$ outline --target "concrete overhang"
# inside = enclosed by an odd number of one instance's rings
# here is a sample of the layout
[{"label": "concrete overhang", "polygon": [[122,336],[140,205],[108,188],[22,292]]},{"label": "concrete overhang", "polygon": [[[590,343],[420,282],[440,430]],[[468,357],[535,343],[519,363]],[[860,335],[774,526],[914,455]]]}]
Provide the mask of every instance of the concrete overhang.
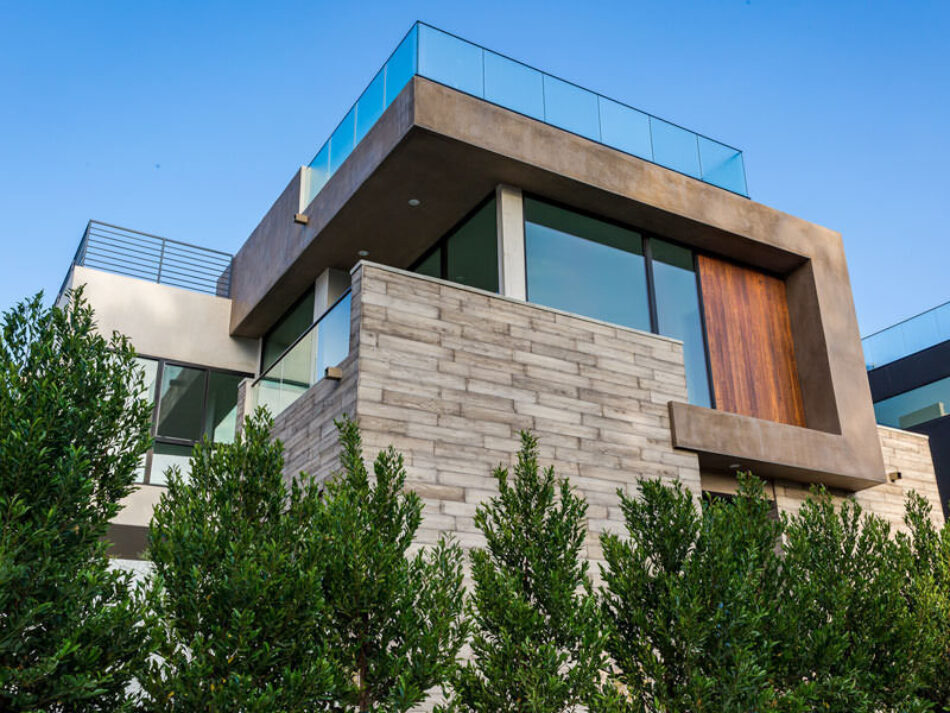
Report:
[{"label": "concrete overhang", "polygon": [[[681,447],[695,451],[710,464],[728,461],[773,465],[776,477],[822,482],[855,490],[883,483],[885,476],[842,242],[838,233],[420,77],[410,82],[308,206],[301,206],[302,173],[298,172],[235,257],[233,262],[231,334],[255,337],[262,335],[327,267],[349,270],[366,250],[371,260],[405,269],[499,184],[507,184],[773,273],[785,279],[807,427],[793,437],[767,423],[724,445],[728,433],[738,434],[736,415],[690,408],[672,408],[673,426]],[[408,204],[410,197],[422,202],[417,208]],[[308,217],[305,222],[294,221],[299,212]]]}]

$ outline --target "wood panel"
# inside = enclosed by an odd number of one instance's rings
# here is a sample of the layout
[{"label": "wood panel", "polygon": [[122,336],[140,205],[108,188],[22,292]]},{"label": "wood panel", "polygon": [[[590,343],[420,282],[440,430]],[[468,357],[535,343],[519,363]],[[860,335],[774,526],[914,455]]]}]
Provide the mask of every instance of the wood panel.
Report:
[{"label": "wood panel", "polygon": [[805,426],[803,405],[794,351],[784,280],[717,258],[698,256],[713,385],[717,409],[798,426]]}]

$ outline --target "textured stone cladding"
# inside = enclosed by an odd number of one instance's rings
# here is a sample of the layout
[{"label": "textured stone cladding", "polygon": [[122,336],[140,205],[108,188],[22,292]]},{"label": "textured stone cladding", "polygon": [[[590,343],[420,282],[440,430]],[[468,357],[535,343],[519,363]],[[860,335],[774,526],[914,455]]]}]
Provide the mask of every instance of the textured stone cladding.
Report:
[{"label": "textured stone cladding", "polygon": [[[905,530],[903,521],[905,498],[909,491],[914,490],[930,502],[933,510],[933,519],[937,526],[943,526],[944,519],[928,439],[925,435],[879,426],[878,431],[887,474],[900,472],[901,478],[885,484],[866,489],[850,495],[867,511],[885,517],[896,529]],[[775,485],[779,509],[796,512],[809,491],[803,484],[778,481]]]},{"label": "textured stone cladding", "polygon": [[425,518],[420,538],[429,543],[445,532],[453,532],[465,548],[482,543],[473,521],[476,506],[496,491],[491,471],[500,464],[511,466],[520,444],[519,431],[527,428],[539,438],[542,465],[554,465],[559,476],[567,476],[589,503],[589,558],[600,559],[597,536],[606,529],[623,529],[616,489],[631,490],[640,476],[680,479],[698,495],[700,484],[697,456],[672,449],[667,402],[687,398],[681,344],[672,340],[376,266],[366,264],[355,275],[361,313],[358,336],[356,407],[368,454],[392,444],[404,454],[411,487],[425,500]]},{"label": "textured stone cladding", "polygon": [[[632,492],[639,477],[679,479],[697,496],[702,489],[733,490],[735,478],[701,475],[695,454],[672,448],[668,401],[686,401],[682,346],[672,340],[364,262],[353,273],[351,355],[342,363],[342,381],[321,380],[275,420],[275,435],[285,443],[287,475],[306,471],[323,479],[337,470],[339,452],[333,420],[345,413],[360,419],[367,460],[391,444],[405,456],[410,486],[425,502],[425,516],[419,539],[425,545],[450,532],[467,548],[483,542],[472,521],[478,504],[496,492],[491,470],[500,465],[513,466],[521,429],[531,430],[540,440],[542,466],[553,465],[559,476],[566,476],[589,503],[588,558],[600,560],[598,535],[605,530],[623,531],[616,489]],[[912,488],[933,503],[935,521],[943,522],[927,437],[881,426],[879,434],[887,472],[900,471],[902,479],[849,495],[901,528],[905,493]],[[780,510],[796,511],[809,490],[803,484],[778,480],[772,484]]]}]

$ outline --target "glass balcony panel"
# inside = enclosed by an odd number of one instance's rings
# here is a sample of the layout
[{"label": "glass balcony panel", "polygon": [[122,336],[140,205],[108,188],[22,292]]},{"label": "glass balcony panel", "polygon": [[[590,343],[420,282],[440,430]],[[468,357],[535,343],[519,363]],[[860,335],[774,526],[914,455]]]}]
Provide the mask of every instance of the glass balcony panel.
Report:
[{"label": "glass balcony panel", "polygon": [[637,110],[601,96],[599,100],[599,107],[601,130],[601,141],[607,145],[629,154],[648,160],[653,162],[653,152],[651,142],[649,116]]},{"label": "glass balcony panel", "polygon": [[385,69],[385,107],[388,107],[417,71],[416,64],[418,41],[418,26],[414,25],[412,29],[403,40],[387,62]]},{"label": "glass balcony panel", "polygon": [[355,142],[359,143],[381,116],[385,108],[385,67],[378,72],[378,73],[359,99],[356,108],[356,123]]},{"label": "glass balcony panel", "polygon": [[478,97],[483,97],[484,88],[483,77],[483,50],[478,46],[425,25],[421,25],[419,33],[419,74],[432,80]]},{"label": "glass balcony panel", "polygon": [[545,120],[551,124],[596,141],[601,141],[598,100],[597,95],[577,86],[548,75],[544,75],[544,88]]},{"label": "glass balcony panel", "polygon": [[345,297],[321,317],[297,343],[274,363],[251,387],[254,402],[260,406],[266,406],[275,417],[294,402],[313,385],[324,377],[326,367],[338,365],[349,354],[350,314],[351,295],[347,293]]},{"label": "glass balcony panel", "polygon": [[484,99],[517,112],[543,121],[545,117],[544,108],[544,94],[542,74],[538,71],[524,65],[491,52],[486,52],[484,58]]},{"label": "glass balcony panel", "polygon": [[932,310],[921,314],[901,324],[900,328],[903,333],[904,343],[907,355],[920,351],[934,345],[938,327],[936,312]]},{"label": "glass balcony panel", "polygon": [[335,173],[353,150],[354,146],[355,124],[355,105],[349,112],[331,137],[330,142],[330,175]]},{"label": "glass balcony panel", "polygon": [[650,120],[655,163],[696,178],[701,178],[697,140],[696,134],[652,116]]},{"label": "glass balcony panel", "polygon": [[742,152],[701,136],[698,139],[702,173],[702,179],[707,182],[737,193],[746,194],[746,188]]},{"label": "glass balcony panel", "polygon": [[347,294],[336,307],[323,318],[315,330],[317,337],[315,382],[324,377],[327,368],[339,365],[349,353],[350,321],[350,313],[351,295]]},{"label": "glass balcony panel", "polygon": [[308,167],[309,171],[306,189],[307,191],[305,205],[309,205],[329,179],[330,175],[329,157],[330,155],[330,143],[328,140],[320,150],[316,156],[311,162]]}]

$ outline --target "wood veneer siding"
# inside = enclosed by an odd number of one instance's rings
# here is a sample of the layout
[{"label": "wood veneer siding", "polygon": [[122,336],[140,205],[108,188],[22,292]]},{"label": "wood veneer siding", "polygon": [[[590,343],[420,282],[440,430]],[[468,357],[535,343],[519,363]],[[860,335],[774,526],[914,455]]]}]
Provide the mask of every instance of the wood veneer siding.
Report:
[{"label": "wood veneer siding", "polygon": [[805,426],[804,411],[796,363],[784,280],[720,259],[700,255],[699,266],[712,377],[717,409],[798,426]]}]

